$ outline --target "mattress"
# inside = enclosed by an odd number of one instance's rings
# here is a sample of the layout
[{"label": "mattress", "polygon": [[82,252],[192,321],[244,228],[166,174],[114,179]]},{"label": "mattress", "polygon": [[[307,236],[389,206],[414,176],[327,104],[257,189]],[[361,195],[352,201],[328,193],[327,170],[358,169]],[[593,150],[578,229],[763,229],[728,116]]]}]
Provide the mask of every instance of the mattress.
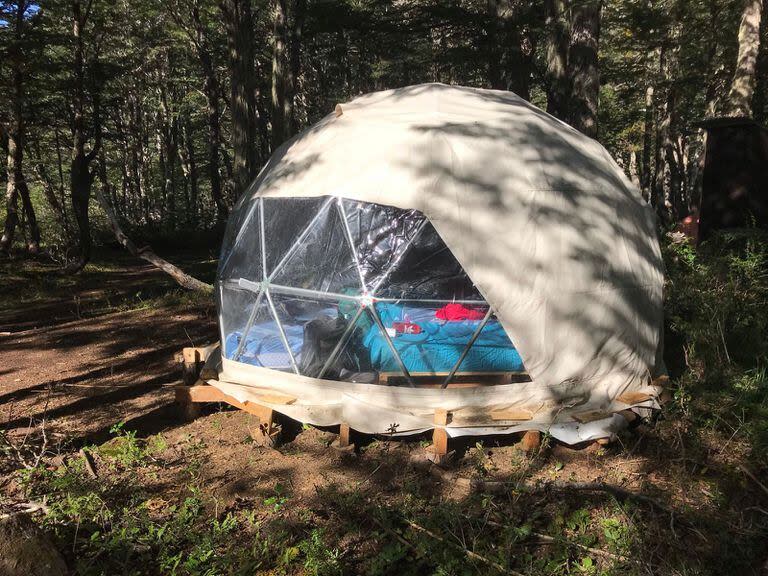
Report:
[{"label": "mattress", "polygon": [[[447,373],[453,368],[482,321],[478,320],[446,321],[436,320],[433,311],[410,309],[395,305],[378,304],[377,308],[383,324],[387,328],[404,319],[420,328],[420,332],[415,334],[389,331],[393,345],[408,371],[414,373]],[[458,368],[460,372],[522,372],[524,368],[521,357],[512,344],[503,328],[497,320],[489,319]],[[364,345],[369,350],[373,368],[382,372],[397,372],[401,370],[385,339],[377,327],[371,326],[364,339]]]},{"label": "mattress", "polygon": [[[453,368],[480,324],[480,320],[446,321],[436,319],[434,309],[422,308],[408,308],[401,305],[377,303],[377,310],[395,348],[408,371],[414,373],[447,373]],[[522,360],[497,319],[489,319],[459,367],[459,372],[524,372]],[[238,361],[262,367],[277,369],[291,369],[291,364],[276,323],[272,320],[252,324]],[[356,353],[369,359],[372,369],[381,372],[401,372],[400,367],[378,325],[369,322],[362,338],[356,342]],[[296,324],[281,323],[296,364],[301,364],[305,318],[298,319]],[[243,328],[230,332],[225,338],[225,356],[234,360],[241,343]],[[419,327],[419,333],[399,333],[391,327],[404,320]]]},{"label": "mattress", "polygon": [[[238,361],[257,366],[279,369],[286,369],[291,368],[290,359],[280,336],[276,321],[267,321],[260,323],[254,323],[248,333],[246,341]],[[284,332],[294,357],[298,360],[303,342],[303,325],[283,325]],[[227,335],[225,342],[226,357],[234,360],[242,339],[242,330],[236,330]]]}]

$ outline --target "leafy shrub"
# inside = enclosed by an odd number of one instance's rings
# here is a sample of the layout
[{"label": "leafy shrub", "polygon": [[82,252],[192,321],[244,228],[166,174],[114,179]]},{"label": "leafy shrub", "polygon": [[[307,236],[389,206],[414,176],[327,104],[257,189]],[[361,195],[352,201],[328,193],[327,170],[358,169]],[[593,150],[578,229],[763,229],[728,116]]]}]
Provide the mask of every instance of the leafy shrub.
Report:
[{"label": "leafy shrub", "polygon": [[669,242],[663,247],[667,272],[666,307],[667,326],[666,359],[677,384],[676,405],[683,413],[706,421],[708,417],[738,419],[754,450],[764,451],[768,445],[768,235],[756,229],[717,234],[697,249],[686,243]]}]

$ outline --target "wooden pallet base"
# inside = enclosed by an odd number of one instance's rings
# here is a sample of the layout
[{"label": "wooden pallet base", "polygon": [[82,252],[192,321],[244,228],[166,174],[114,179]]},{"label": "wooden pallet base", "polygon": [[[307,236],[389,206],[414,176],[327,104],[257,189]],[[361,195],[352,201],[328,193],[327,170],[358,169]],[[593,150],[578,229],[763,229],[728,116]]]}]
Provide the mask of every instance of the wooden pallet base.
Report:
[{"label": "wooden pallet base", "polygon": [[[254,402],[241,402],[202,380],[214,380],[218,374],[205,374],[203,367],[206,360],[219,344],[203,347],[185,348],[179,358],[182,364],[184,385],[175,388],[176,399],[186,419],[192,420],[200,415],[202,402],[224,402],[257,417],[259,422],[250,428],[251,436],[256,444],[273,447],[277,445],[280,435],[280,426],[275,423],[275,412],[270,408]],[[436,464],[443,465],[449,462],[455,452],[449,450],[449,438],[446,428],[452,419],[451,411],[436,408],[434,415],[434,424],[432,444],[427,450],[427,458]],[[488,374],[463,373],[448,387],[471,387],[527,380],[527,374],[508,373]],[[353,431],[347,423],[342,423],[339,428],[339,438],[331,445],[334,449],[345,453],[354,452],[355,446],[352,440]],[[532,411],[518,409],[492,412],[492,420],[508,420],[524,421],[532,419]],[[540,449],[542,436],[538,430],[529,430],[523,435],[520,446],[528,454],[534,453]],[[295,398],[265,390],[258,398],[270,404],[292,404]],[[414,374],[418,387],[440,387],[441,375]],[[588,422],[606,415],[602,413],[584,413],[577,416],[577,421]],[[645,400],[645,396],[635,395],[621,399],[629,404]],[[383,383],[391,384],[396,382],[400,375],[384,374]],[[637,415],[629,410],[620,413],[631,423],[637,419]],[[599,445],[606,445],[611,439],[599,439]]]},{"label": "wooden pallet base", "polygon": [[266,426],[264,433],[270,436],[274,431],[274,411],[270,408],[250,402],[242,403],[233,397],[226,394],[217,388],[201,382],[193,386],[179,386],[175,388],[176,401],[181,405],[185,415],[195,417],[199,414],[199,404],[207,402],[224,402],[258,417],[263,425]]}]

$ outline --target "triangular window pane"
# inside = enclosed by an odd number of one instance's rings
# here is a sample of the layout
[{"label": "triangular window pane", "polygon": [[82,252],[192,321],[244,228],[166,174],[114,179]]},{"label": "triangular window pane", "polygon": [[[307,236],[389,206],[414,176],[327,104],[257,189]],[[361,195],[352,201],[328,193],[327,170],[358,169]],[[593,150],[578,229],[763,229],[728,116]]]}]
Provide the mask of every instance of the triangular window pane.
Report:
[{"label": "triangular window pane", "polygon": [[421,213],[415,210],[406,210],[384,205],[354,201],[344,199],[342,203],[353,244],[355,248],[365,284],[371,291],[402,255],[416,235],[425,218]]},{"label": "triangular window pane", "polygon": [[376,307],[383,325],[390,335],[395,348],[409,373],[416,378],[426,378],[425,383],[436,383],[441,379],[425,377],[447,377],[452,369],[459,360],[463,351],[487,313],[488,306],[484,304],[467,306],[455,303],[433,304],[420,304],[416,302],[377,302]]},{"label": "triangular window pane", "polygon": [[[225,324],[223,337],[225,356],[229,359],[248,364],[280,370],[292,371],[291,360],[283,341],[277,324],[271,312],[266,295],[261,295],[248,305],[241,308],[232,308],[240,311],[238,321],[231,321]],[[286,334],[287,339],[291,343],[291,338]]]},{"label": "triangular window pane", "polygon": [[466,374],[470,374],[474,377],[478,374],[497,374],[506,381],[516,380],[515,376],[525,373],[525,368],[520,355],[514,346],[495,314],[492,314],[467,352],[457,370],[453,381],[460,381]]},{"label": "triangular window pane", "polygon": [[317,291],[353,295],[362,293],[360,276],[341,216],[336,206],[332,206],[327,210],[323,211],[320,217],[314,221],[309,232],[302,240],[271,281],[276,284]]},{"label": "triangular window pane", "polygon": [[351,332],[347,335],[344,343],[323,373],[322,378],[336,380],[364,383],[386,383],[390,380],[399,382],[406,381],[405,376],[397,360],[368,308],[362,308]]},{"label": "triangular window pane", "polygon": [[270,292],[278,318],[289,342],[301,374],[313,377],[317,377],[345,334],[359,307],[356,301],[350,300],[337,301],[279,293],[274,287]]},{"label": "triangular window pane", "polygon": [[263,198],[265,235],[266,243],[266,265],[267,275],[273,274],[277,266],[309,226],[328,201],[328,197],[319,197],[315,198]]},{"label": "triangular window pane", "polygon": [[[257,200],[252,206],[249,214],[239,230],[234,245],[227,255],[222,254],[222,270],[219,276],[222,280],[244,278],[256,282],[261,281],[263,272],[262,259],[262,250],[260,224],[260,204]],[[244,208],[241,213],[247,212]]]},{"label": "triangular window pane", "polygon": [[427,223],[412,243],[376,292],[376,296],[384,298],[411,299],[464,300],[483,301],[483,298],[453,254],[445,244],[431,223]]}]

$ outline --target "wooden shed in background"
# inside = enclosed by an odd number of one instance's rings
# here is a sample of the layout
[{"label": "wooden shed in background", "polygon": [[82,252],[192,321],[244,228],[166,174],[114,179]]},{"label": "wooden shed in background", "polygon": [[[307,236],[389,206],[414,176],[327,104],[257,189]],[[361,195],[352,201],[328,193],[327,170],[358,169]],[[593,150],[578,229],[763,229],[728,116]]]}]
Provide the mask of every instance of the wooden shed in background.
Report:
[{"label": "wooden shed in background", "polygon": [[699,241],[706,239],[712,231],[725,228],[757,227],[768,228],[768,130],[750,118],[715,118],[702,121],[697,125],[707,131],[707,137],[699,218]]}]

